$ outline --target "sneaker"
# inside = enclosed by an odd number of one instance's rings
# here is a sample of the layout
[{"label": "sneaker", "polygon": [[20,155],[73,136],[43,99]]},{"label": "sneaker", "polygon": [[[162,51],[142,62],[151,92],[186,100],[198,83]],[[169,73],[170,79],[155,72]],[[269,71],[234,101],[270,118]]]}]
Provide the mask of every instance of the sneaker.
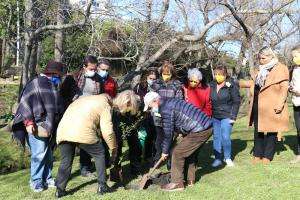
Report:
[{"label": "sneaker", "polygon": [[37,183],[35,184],[31,184],[31,188],[34,192],[39,193],[37,192],[42,192],[44,189],[44,185],[41,183]]},{"label": "sneaker", "polygon": [[300,163],[300,155],[298,155],[291,161],[289,162],[292,164]]},{"label": "sneaker", "polygon": [[235,166],[232,160],[230,159],[226,159],[224,160],[227,166],[230,167],[234,167]]},{"label": "sneaker", "polygon": [[56,184],[54,179],[52,178],[50,179],[48,179],[45,185],[46,185],[47,188],[56,188]]},{"label": "sneaker", "polygon": [[222,163],[222,161],[218,159],[215,159],[211,166],[215,168],[215,167],[219,167]]}]

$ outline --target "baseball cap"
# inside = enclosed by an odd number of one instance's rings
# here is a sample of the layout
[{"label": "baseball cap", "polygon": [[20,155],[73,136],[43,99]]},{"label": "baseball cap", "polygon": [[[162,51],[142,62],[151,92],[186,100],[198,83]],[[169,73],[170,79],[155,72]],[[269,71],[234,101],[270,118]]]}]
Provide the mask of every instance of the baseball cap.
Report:
[{"label": "baseball cap", "polygon": [[147,111],[149,107],[149,104],[156,99],[160,97],[158,93],[154,92],[149,92],[145,95],[144,100],[144,111]]}]

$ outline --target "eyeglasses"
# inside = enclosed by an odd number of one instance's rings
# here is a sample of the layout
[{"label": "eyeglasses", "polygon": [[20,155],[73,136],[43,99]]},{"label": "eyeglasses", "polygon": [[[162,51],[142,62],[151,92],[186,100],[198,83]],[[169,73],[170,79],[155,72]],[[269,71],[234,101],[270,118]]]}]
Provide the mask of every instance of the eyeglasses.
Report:
[{"label": "eyeglasses", "polygon": [[191,80],[188,82],[195,83],[200,83],[197,81]]}]

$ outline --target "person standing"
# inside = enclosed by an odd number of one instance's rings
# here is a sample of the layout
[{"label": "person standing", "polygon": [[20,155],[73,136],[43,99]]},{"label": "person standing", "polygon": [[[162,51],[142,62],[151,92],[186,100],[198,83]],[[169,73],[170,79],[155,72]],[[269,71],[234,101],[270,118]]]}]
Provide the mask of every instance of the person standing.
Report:
[{"label": "person standing", "polygon": [[292,79],[290,83],[290,87],[289,90],[292,95],[292,99],[294,114],[294,119],[296,127],[297,133],[297,154],[293,160],[290,162],[294,164],[296,163],[300,163],[300,45],[296,45],[292,50],[293,62],[295,66],[292,72]]},{"label": "person standing", "polygon": [[232,79],[228,76],[227,70],[225,66],[218,66],[214,71],[214,75],[215,79],[211,85],[212,114],[213,118],[213,146],[215,159],[213,163],[212,162],[212,167],[217,167],[221,165],[223,156],[224,156],[224,160],[227,166],[232,167],[234,166],[231,156],[231,139],[230,137],[232,130],[233,125],[237,117],[241,100],[240,99],[239,87],[237,83]]},{"label": "person standing", "polygon": [[55,182],[52,176],[53,158],[52,147],[53,142],[52,141],[55,137],[56,127],[63,112],[63,105],[58,91],[59,83],[60,85],[64,66],[61,62],[49,61],[43,73],[38,76],[26,84],[21,94],[19,104],[15,116],[12,129],[15,137],[25,146],[25,139],[29,146],[31,154],[30,179],[30,183],[31,189],[35,192],[40,192],[49,187],[55,187]]},{"label": "person standing", "polygon": [[106,93],[107,94],[112,98],[113,98],[116,96],[117,92],[117,84],[115,80],[110,76],[109,71],[111,67],[111,65],[109,61],[105,59],[101,59],[98,64],[97,71],[98,75],[100,76],[100,80],[102,88],[102,93]]},{"label": "person standing", "polygon": [[[159,73],[161,77],[159,78],[155,81],[154,82],[152,86],[152,91],[156,92],[163,98],[173,98],[184,99],[181,82],[177,79],[176,71],[174,67],[169,61],[165,61],[159,70]],[[157,134],[155,142],[156,153],[154,157],[154,162],[158,161],[162,152],[161,145],[162,140],[163,132],[161,121],[162,121],[160,117],[154,113],[152,113],[154,124],[156,128],[156,134]],[[168,169],[170,169],[170,161],[168,164]]]},{"label": "person standing", "polygon": [[254,80],[240,82],[241,87],[250,88],[252,96],[250,103],[249,118],[249,126],[254,125],[254,137],[253,160],[252,159],[253,164],[261,163],[268,164],[272,161],[275,153],[276,137],[278,132],[284,132],[289,130],[289,117],[287,99],[289,84],[289,72],[287,66],[279,62],[275,52],[269,47],[263,47],[258,53],[258,57],[259,65],[253,76]]}]

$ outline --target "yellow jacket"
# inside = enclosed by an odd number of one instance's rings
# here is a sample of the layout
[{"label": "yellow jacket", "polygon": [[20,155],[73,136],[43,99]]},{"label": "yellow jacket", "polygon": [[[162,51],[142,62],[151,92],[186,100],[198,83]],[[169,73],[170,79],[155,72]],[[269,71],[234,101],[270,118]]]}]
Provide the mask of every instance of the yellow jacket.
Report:
[{"label": "yellow jacket", "polygon": [[80,98],[72,103],[65,112],[63,117],[59,124],[57,131],[57,136],[56,140],[58,144],[64,141],[87,144],[93,144],[101,140],[101,135],[111,150],[112,149],[116,148],[116,138],[113,129],[111,110],[110,100],[108,96],[104,94],[100,95],[94,95]]}]

